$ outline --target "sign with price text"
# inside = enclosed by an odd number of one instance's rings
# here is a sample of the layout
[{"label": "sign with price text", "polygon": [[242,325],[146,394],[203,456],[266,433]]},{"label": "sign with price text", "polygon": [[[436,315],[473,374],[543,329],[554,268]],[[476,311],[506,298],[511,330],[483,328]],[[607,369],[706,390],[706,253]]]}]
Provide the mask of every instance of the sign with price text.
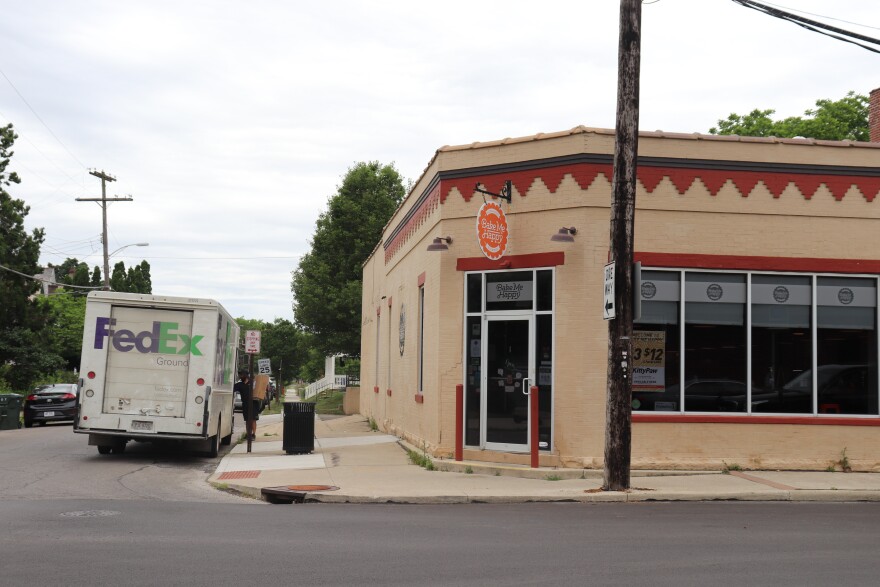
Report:
[{"label": "sign with price text", "polygon": [[665,388],[665,339],[666,333],[661,331],[633,331],[632,341],[633,345],[633,378],[632,387],[633,391],[650,392],[663,392]]}]

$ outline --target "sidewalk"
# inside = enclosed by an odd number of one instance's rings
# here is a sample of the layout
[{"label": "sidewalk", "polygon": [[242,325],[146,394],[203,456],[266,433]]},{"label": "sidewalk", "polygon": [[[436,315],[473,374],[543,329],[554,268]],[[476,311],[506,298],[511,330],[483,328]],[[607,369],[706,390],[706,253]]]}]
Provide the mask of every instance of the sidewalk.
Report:
[{"label": "sidewalk", "polygon": [[283,426],[281,414],[261,417],[250,455],[246,451],[247,442],[238,443],[222,460],[208,481],[216,486],[230,489],[261,499],[280,502],[415,503],[509,503],[543,501],[604,502],[735,500],[762,501],[880,501],[880,473],[757,471],[739,472],[632,471],[630,492],[601,492],[602,470],[531,468],[478,462],[462,462],[434,459],[435,472],[410,463],[406,449],[415,450],[395,437],[371,430],[364,416],[317,416],[315,423],[315,451],[310,455],[286,455],[282,448]]}]

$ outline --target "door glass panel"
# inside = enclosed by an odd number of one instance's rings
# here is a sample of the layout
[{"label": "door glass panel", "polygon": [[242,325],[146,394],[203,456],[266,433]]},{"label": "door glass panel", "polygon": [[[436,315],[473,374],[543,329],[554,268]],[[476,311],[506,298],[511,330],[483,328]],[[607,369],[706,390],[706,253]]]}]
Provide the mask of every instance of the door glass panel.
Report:
[{"label": "door glass panel", "polygon": [[486,441],[492,443],[527,445],[528,437],[528,398],[522,391],[523,379],[528,377],[529,355],[529,320],[487,321],[487,356]]},{"label": "door glass panel", "polygon": [[465,445],[476,446],[480,445],[480,424],[481,404],[480,400],[481,372],[480,368],[481,358],[481,320],[479,316],[467,317],[466,326],[467,330],[466,339],[466,358],[465,405]]},{"label": "door glass panel", "polygon": [[536,361],[537,371],[536,375],[537,379],[536,383],[539,389],[539,449],[548,451],[551,447],[552,429],[551,431],[552,398],[552,359],[553,355],[552,315],[540,315],[536,317],[537,328]]},{"label": "door glass panel", "polygon": [[486,311],[515,310],[532,310],[534,296],[533,271],[514,271],[512,272],[490,273],[486,275]]},{"label": "door glass panel", "polygon": [[542,270],[537,272],[537,311],[552,311],[553,307],[553,270]]},{"label": "door glass panel", "polygon": [[477,313],[482,311],[482,274],[467,274],[467,313]]}]

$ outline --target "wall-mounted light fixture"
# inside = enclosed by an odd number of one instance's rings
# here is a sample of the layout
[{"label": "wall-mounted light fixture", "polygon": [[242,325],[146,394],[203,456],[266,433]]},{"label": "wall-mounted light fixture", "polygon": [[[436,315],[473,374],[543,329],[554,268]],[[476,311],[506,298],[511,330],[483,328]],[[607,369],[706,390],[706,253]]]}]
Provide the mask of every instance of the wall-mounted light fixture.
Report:
[{"label": "wall-mounted light fixture", "polygon": [[448,250],[448,245],[452,243],[452,239],[449,235],[445,237],[435,237],[432,242],[427,248],[428,251],[443,251]]},{"label": "wall-mounted light fixture", "polygon": [[551,236],[551,241],[560,242],[574,242],[574,237],[577,233],[577,229],[574,227],[561,227],[557,233]]}]

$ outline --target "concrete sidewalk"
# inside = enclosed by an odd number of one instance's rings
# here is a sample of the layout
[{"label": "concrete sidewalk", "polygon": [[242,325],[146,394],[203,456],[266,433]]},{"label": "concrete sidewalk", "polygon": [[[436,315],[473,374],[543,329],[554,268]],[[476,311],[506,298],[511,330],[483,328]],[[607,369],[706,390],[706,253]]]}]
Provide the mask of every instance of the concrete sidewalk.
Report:
[{"label": "concrete sidewalk", "polygon": [[630,492],[605,492],[601,490],[603,471],[521,467],[480,462],[462,462],[434,459],[435,472],[410,463],[407,450],[418,451],[392,436],[370,430],[367,420],[361,416],[317,416],[315,423],[315,449],[312,454],[288,455],[282,450],[283,424],[281,415],[261,417],[250,455],[246,451],[246,442],[239,443],[222,460],[208,481],[215,485],[266,500],[365,503],[506,503],[544,501],[600,502],[738,500],[767,501],[880,501],[880,473],[757,471],[722,473],[718,471],[633,471]]}]

